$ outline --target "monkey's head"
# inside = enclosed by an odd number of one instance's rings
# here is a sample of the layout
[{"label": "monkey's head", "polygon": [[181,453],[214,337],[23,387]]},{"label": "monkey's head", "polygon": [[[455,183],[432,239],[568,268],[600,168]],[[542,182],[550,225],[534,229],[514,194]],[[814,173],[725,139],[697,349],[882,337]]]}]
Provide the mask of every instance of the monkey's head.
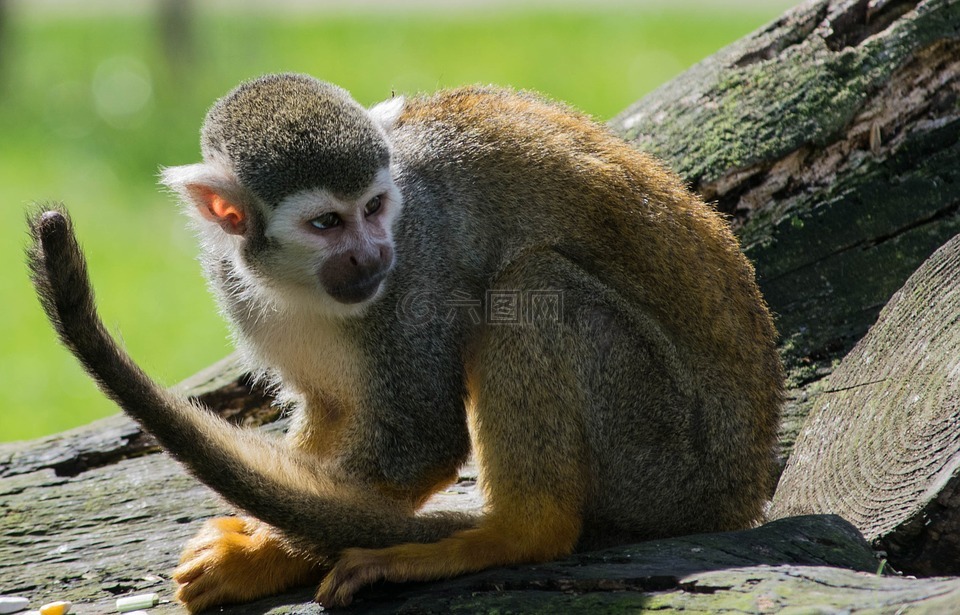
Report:
[{"label": "monkey's head", "polygon": [[390,146],[381,123],[394,119],[366,110],[340,88],[300,74],[268,75],[241,85],[211,107],[201,131],[202,163],[165,169],[161,181],[180,194],[198,220],[210,257],[229,260],[248,281],[282,295],[293,294],[299,302],[305,292],[332,299],[336,306],[361,305],[377,296],[394,262],[392,226],[401,206],[400,194],[390,174]]}]

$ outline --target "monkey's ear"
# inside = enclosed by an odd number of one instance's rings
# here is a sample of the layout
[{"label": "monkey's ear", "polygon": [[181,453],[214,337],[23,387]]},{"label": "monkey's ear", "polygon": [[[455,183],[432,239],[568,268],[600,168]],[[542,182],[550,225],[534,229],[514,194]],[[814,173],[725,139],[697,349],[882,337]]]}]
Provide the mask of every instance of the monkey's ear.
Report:
[{"label": "monkey's ear", "polygon": [[383,128],[387,134],[390,134],[405,105],[405,98],[402,96],[393,96],[395,97],[379,103],[370,108],[368,112],[371,118]]},{"label": "monkey's ear", "polygon": [[207,219],[217,222],[229,234],[243,235],[246,230],[246,213],[242,206],[226,198],[208,186],[192,186],[193,199],[196,204],[201,215]]},{"label": "monkey's ear", "polygon": [[202,218],[217,223],[227,234],[242,235],[247,231],[248,210],[250,200],[242,186],[233,174],[208,163],[197,164],[165,168],[161,174],[161,183],[178,193],[187,202],[191,203]]}]

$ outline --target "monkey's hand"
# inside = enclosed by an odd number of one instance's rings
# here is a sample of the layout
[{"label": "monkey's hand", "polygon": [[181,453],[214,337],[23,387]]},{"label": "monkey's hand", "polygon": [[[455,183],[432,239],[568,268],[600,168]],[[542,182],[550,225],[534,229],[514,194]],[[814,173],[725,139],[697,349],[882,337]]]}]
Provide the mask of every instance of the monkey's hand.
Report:
[{"label": "monkey's hand", "polygon": [[223,517],[208,520],[201,530],[185,547],[178,567],[174,572],[173,578],[179,585],[176,596],[186,607],[190,613],[197,613],[216,605],[243,602],[278,593],[290,588],[317,582],[323,573],[322,564],[291,554],[272,532],[270,528],[255,520],[235,517]]},{"label": "monkey's hand", "polygon": [[383,556],[382,550],[354,549],[347,549],[323,581],[316,594],[316,600],[326,608],[333,608],[350,605],[356,592],[362,587],[381,580],[400,580],[390,578],[391,566],[391,561]]}]

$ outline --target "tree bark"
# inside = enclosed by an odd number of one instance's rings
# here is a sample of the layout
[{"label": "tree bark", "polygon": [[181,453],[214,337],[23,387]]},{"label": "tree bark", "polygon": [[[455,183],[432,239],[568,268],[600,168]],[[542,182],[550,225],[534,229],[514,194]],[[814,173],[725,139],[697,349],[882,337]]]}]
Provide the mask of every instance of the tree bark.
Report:
[{"label": "tree bark", "polygon": [[782,459],[786,459],[808,408],[807,387],[825,376],[871,326],[887,300],[934,250],[960,231],[960,106],[960,4],[954,0],[903,1],[822,0],[804,3],[766,27],[714,55],[637,103],[611,122],[613,129],[641,148],[664,159],[731,219],[756,270],[761,289],[776,317],[791,387],[785,414]]},{"label": "tree bark", "polygon": [[[636,607],[680,608],[709,614],[724,605],[752,612],[826,603],[848,606],[954,605],[960,609],[960,579],[907,580],[875,575],[879,563],[871,549],[852,525],[836,516],[819,515],[780,520],[752,530],[677,538],[582,554],[549,564],[498,569],[434,584],[383,585],[363,592],[350,612],[379,613],[520,612],[617,612]],[[77,615],[111,613],[117,596],[157,591],[165,602],[150,613],[179,613],[183,610],[173,602],[169,576],[181,545],[195,532],[203,519],[229,512],[213,493],[196,482],[164,453],[117,457],[107,464],[87,468],[70,476],[57,473],[64,461],[78,454],[78,443],[104,442],[101,450],[112,449],[119,435],[137,431],[128,420],[120,416],[62,435],[27,444],[0,446],[0,507],[0,586],[5,594],[25,595],[38,604],[57,599],[72,600]],[[226,613],[320,613],[309,588],[299,591],[221,610]],[[429,508],[476,508],[480,503],[474,475],[467,471],[456,486],[432,499]],[[46,457],[48,465],[26,462]]]},{"label": "tree bark", "polygon": [[[719,52],[613,119],[610,126],[640,147],[663,158],[732,219],[778,321],[792,390],[782,440],[785,460],[806,410],[826,404],[824,394],[857,406],[872,374],[843,365],[827,384],[820,381],[872,325],[892,294],[930,254],[960,230],[960,106],[960,4],[954,0],[819,0],[803,4],[764,29]],[[540,610],[604,612],[643,607],[708,612],[718,611],[771,612],[794,607],[819,612],[838,610],[949,612],[960,610],[960,579],[902,579],[874,574],[877,564],[867,546],[846,523],[832,516],[788,518],[748,532],[680,538],[581,555],[554,564],[489,571],[441,583],[373,588],[354,610],[407,613]],[[33,442],[0,445],[0,589],[42,601],[64,598],[78,601],[77,614],[110,612],[115,595],[157,590],[170,599],[169,575],[181,545],[208,516],[228,512],[212,493],[192,480],[129,420],[119,415],[84,428]],[[881,502],[867,520],[853,519],[872,538],[893,537],[880,545],[893,555],[938,545],[924,522],[956,506],[953,485],[955,423],[944,420],[926,428],[944,446],[916,468],[927,473],[924,497],[915,497],[923,480],[903,481],[902,509]],[[277,418],[266,393],[253,389],[229,360],[186,384],[183,390],[243,424],[257,425]],[[236,613],[316,613],[303,591],[225,611]],[[429,504],[441,508],[479,508],[481,501],[469,469],[456,486]],[[787,475],[774,511],[788,515],[786,499],[794,490]],[[938,405],[928,396],[917,408],[941,418],[949,395]],[[890,327],[896,348],[917,350]],[[920,309],[920,304],[901,299],[889,309]],[[838,470],[849,466],[854,457],[823,462]],[[903,531],[871,530],[881,518]],[[944,374],[950,364],[941,356],[930,361]],[[165,604],[154,612],[180,612],[175,605]],[[282,420],[262,428],[282,431]]]},{"label": "tree bark", "polygon": [[960,235],[936,252],[886,305],[877,323],[811,397],[815,409],[807,420],[776,492],[771,513],[773,517],[828,512],[842,516],[858,527],[867,539],[887,550],[893,566],[909,574],[960,574],[960,472]]}]

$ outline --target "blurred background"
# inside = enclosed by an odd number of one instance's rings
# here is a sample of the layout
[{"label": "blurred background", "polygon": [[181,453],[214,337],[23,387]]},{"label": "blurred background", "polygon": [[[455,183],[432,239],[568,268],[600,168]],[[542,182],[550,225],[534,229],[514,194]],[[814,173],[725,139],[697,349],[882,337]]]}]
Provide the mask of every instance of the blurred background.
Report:
[{"label": "blurred background", "polygon": [[302,71],[346,87],[363,104],[369,105],[399,93],[427,92],[460,84],[491,83],[536,90],[569,103],[603,122],[689,66],[780,15],[794,0],[581,0],[258,0],[0,0],[0,404],[0,441],[28,439],[74,427],[116,411],[81,371],[73,357],[59,346],[32,293],[22,255],[26,239],[24,212],[36,202],[64,201],[69,207],[89,260],[104,319],[148,373],[171,385],[231,352],[228,334],[199,273],[194,242],[173,199],[156,187],[158,168],[198,161],[198,130],[208,106],[240,81],[267,72]]}]

